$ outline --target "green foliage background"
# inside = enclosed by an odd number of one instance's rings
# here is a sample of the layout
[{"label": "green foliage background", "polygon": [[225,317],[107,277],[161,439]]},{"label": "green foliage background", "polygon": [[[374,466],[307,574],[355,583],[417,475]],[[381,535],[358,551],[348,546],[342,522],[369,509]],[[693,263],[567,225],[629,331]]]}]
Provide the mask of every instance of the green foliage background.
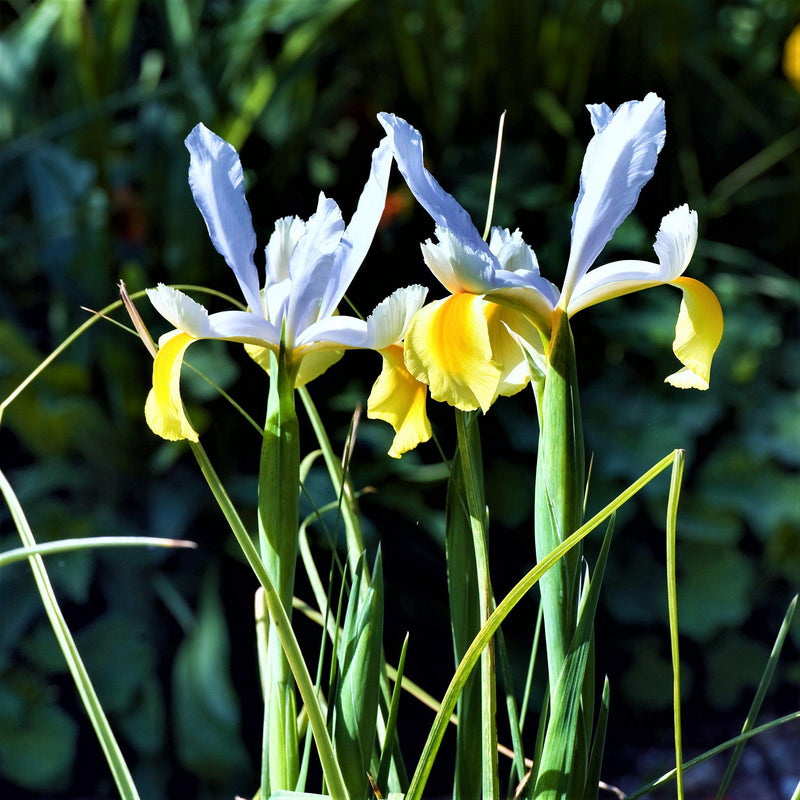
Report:
[{"label": "green foliage background", "polygon": [[[661,383],[674,366],[670,346],[679,298],[665,288],[589,309],[574,320],[589,450],[595,454],[589,507],[597,508],[673,447],[686,447],[689,467],[679,529],[679,599],[691,698],[728,719],[757,679],[786,604],[800,583],[800,360],[797,313],[800,200],[800,91],[781,70],[783,44],[800,16],[792,0],[384,0],[8,0],[0,10],[0,397],[4,397],[88,315],[113,300],[121,277],[133,292],[158,282],[203,284],[234,292],[233,278],[211,246],[187,185],[186,133],[200,120],[241,149],[258,239],[264,246],[276,217],[311,213],[319,189],[332,193],[349,217],[366,175],[369,153],[381,136],[374,113],[393,110],[422,130],[433,174],[483,223],[498,114],[508,112],[494,223],[521,228],[547,276],[560,284],[569,243],[569,221],[589,125],[584,102],[618,103],[656,90],[667,102],[668,139],[654,178],[610,248],[646,259],[662,215],[685,200],[700,213],[701,241],[689,271],[718,292],[727,326],[707,393],[682,393]],[[127,749],[143,797],[220,797],[250,791],[259,726],[252,625],[252,582],[236,557],[186,450],[154,439],[142,420],[151,359],[134,337],[103,323],[82,338],[11,406],[0,429],[0,465],[10,476],[39,540],[116,533],[187,537],[200,542],[199,553],[82,553],[49,561],[49,568],[103,702]],[[112,796],[113,787],[88,730],[25,566],[0,572],[0,785],[16,796]],[[384,546],[388,655],[398,654],[404,630],[412,630],[407,673],[440,694],[452,668],[448,643],[442,534],[445,472],[432,445],[395,463],[386,458],[389,428],[363,421],[353,462],[356,485],[376,488],[361,501],[374,543]],[[670,702],[663,561],[664,487],[657,487],[622,520],[610,561],[599,650],[614,690],[611,752],[642,724],[652,740]],[[493,529],[492,556],[498,594],[533,560],[531,513],[536,427],[531,396],[501,400],[482,423]],[[433,229],[397,182],[390,213],[353,288],[352,301],[364,313],[396,286],[422,281],[438,292],[417,248]],[[252,515],[259,444],[213,390],[187,372],[185,396],[217,466],[243,510]],[[340,441],[380,366],[374,354],[350,355],[310,388]],[[189,358],[260,419],[266,407],[266,378],[238,349],[205,342]],[[800,627],[796,626],[775,704],[800,677]],[[520,611],[509,622],[522,668],[533,618]],[[430,409],[446,453],[455,439],[452,413]],[[307,485],[311,500],[323,504],[331,493],[321,473],[312,472]],[[401,732],[414,742],[428,716],[401,713]],[[7,513],[0,510],[0,547],[17,545]],[[139,303],[154,336],[166,330],[163,320]]]}]

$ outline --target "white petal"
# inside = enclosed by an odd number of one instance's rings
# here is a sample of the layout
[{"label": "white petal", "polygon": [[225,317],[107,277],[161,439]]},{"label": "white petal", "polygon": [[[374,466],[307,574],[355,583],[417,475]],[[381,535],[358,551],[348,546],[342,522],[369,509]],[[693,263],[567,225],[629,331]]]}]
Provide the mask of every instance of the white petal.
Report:
[{"label": "white petal", "polygon": [[291,347],[296,336],[306,327],[316,321],[324,295],[334,267],[334,256],[345,228],[340,210],[334,201],[320,194],[317,210],[307,222],[305,232],[295,247],[289,262],[289,272],[292,284],[286,319],[287,345]]},{"label": "white petal", "polygon": [[[437,226],[435,232],[439,242],[437,246],[427,242],[423,247],[423,257],[433,249],[437,248],[432,260],[435,266],[430,268],[450,292],[464,291],[475,294],[481,294],[494,288],[493,280],[496,270],[486,262],[484,252],[473,247],[472,242],[459,238],[447,229]],[[449,265],[443,269],[444,264]],[[441,279],[447,277],[447,281]]]},{"label": "white petal", "polygon": [[663,281],[670,282],[684,273],[692,257],[697,243],[698,233],[697,213],[685,204],[667,214],[662,220],[654,246],[663,275]]},{"label": "white petal", "polygon": [[440,245],[435,243],[429,239],[420,245],[424,261],[433,274],[447,290],[453,293],[459,291],[459,285],[457,281],[451,264],[449,251]]},{"label": "white petal", "polygon": [[280,328],[287,311],[292,288],[292,283],[289,277],[275,284],[266,286],[262,294],[264,305],[266,311],[267,319],[277,327]]},{"label": "white petal", "polygon": [[211,328],[208,311],[201,304],[182,292],[164,284],[160,284],[154,289],[147,289],[147,296],[156,310],[178,330],[187,334],[196,339],[209,338],[211,333]]},{"label": "white petal", "polygon": [[211,334],[208,338],[231,340],[278,347],[280,343],[280,329],[264,319],[248,311],[231,310],[212,314],[208,317],[211,328]]},{"label": "white petal", "polygon": [[300,333],[296,341],[296,348],[303,348],[308,351],[314,351],[324,349],[328,347],[369,348],[368,342],[367,323],[354,317],[344,316],[332,316],[318,321],[311,324]]},{"label": "white petal", "polygon": [[[514,272],[503,270],[498,270],[493,281],[494,289],[510,289],[517,288],[526,289],[532,296],[530,303],[534,303],[543,308],[548,308],[550,312],[554,310],[558,302],[560,294],[559,290],[553,283],[539,275],[538,271],[519,270]],[[538,295],[534,299],[533,295]]]},{"label": "white petal", "polygon": [[507,229],[495,227],[491,230],[490,243],[490,249],[497,258],[501,269],[513,272],[523,270],[539,273],[539,264],[533,249],[523,241],[521,232],[517,229],[512,233]]},{"label": "white petal", "polygon": [[422,139],[419,132],[403,120],[391,114],[382,113],[377,116],[390,139],[396,163],[410,190],[417,200],[428,212],[439,227],[446,230],[474,254],[482,265],[482,273],[470,279],[483,281],[491,276],[498,263],[467,213],[453,197],[445,191],[424,167]]},{"label": "white petal", "polygon": [[585,106],[589,112],[591,122],[594,132],[596,133],[606,126],[613,116],[613,112],[608,105],[604,103],[598,104],[589,104]]},{"label": "white petal", "polygon": [[268,244],[265,250],[267,277],[267,285],[276,284],[289,277],[289,261],[295,246],[304,233],[306,224],[300,217],[291,217],[287,216],[276,221],[274,230],[270,237]]},{"label": "white petal", "polygon": [[370,173],[359,200],[357,208],[341,239],[337,252],[334,270],[327,288],[320,313],[322,317],[330,316],[339,304],[363,261],[372,242],[385,207],[389,176],[392,160],[392,154],[388,139],[384,138],[373,152]]},{"label": "white petal", "polygon": [[411,285],[397,290],[377,305],[367,320],[368,347],[377,350],[382,350],[402,340],[414,315],[423,305],[428,291],[426,287],[419,285]]},{"label": "white petal", "polygon": [[253,259],[256,243],[250,211],[245,198],[242,167],[236,150],[201,123],[196,126],[184,141],[190,153],[189,183],[197,206],[205,221],[213,244],[233,271],[247,303],[255,313],[261,314],[258,274]]},{"label": "white petal", "polygon": [[592,107],[591,114],[594,123],[603,124],[589,143],[582,166],[579,195],[574,208],[572,223],[572,245],[561,300],[567,305],[577,283],[590,267],[622,221],[626,218],[635,205],[642,187],[653,174],[657,158],[665,139],[664,102],[651,92],[642,102],[632,101],[621,105],[610,117],[601,107]]},{"label": "white petal", "polygon": [[543,379],[547,372],[547,360],[541,340],[533,339],[529,340],[514,332],[508,325],[504,325],[507,331],[517,343],[527,357],[528,367],[531,371],[535,370],[537,375],[531,374],[531,378],[539,377]]},{"label": "white petal", "polygon": [[579,280],[567,307],[570,315],[597,303],[657,285],[671,282],[684,273],[692,257],[697,241],[697,213],[684,204],[664,217],[656,237],[654,248],[659,260],[658,264],[635,260],[618,261],[590,270]]},{"label": "white petal", "polygon": [[654,263],[634,260],[625,260],[593,268],[580,279],[567,305],[568,316],[572,316],[581,310],[595,304],[663,283],[659,265]]}]

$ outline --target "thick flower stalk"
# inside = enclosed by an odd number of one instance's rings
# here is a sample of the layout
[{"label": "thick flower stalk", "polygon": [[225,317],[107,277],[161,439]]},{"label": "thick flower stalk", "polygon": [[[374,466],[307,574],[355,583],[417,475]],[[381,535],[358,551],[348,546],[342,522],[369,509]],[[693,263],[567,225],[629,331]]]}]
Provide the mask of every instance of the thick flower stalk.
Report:
[{"label": "thick flower stalk", "polygon": [[[261,288],[254,260],[256,238],[244,191],[243,171],[236,150],[201,124],[185,140],[191,156],[189,182],[197,205],[205,221],[214,246],[232,270],[245,299],[246,309],[212,313],[183,293],[162,284],[147,293],[153,305],[176,329],[161,337],[154,363],[153,386],[146,403],[146,420],[153,431],[165,439],[199,439],[185,412],[180,393],[180,375],[185,349],[198,339],[219,339],[243,343],[249,354],[271,375],[259,477],[258,517],[261,557],[288,615],[291,611],[297,549],[299,484],[299,435],[293,390],[313,379],[341,357],[346,348],[371,348],[392,359],[414,313],[422,306],[427,289],[417,285],[398,290],[380,304],[366,321],[334,313],[367,253],[384,208],[391,155],[385,139],[373,153],[370,174],[350,224],[346,226],[336,202],[320,194],[315,214],[307,221],[289,217],[279,220],[266,248],[266,277]],[[299,768],[294,682],[275,627],[269,629],[265,677],[264,752],[260,793],[266,797],[279,790],[295,790]],[[415,446],[422,437],[409,437],[399,423],[397,450]],[[423,399],[416,429],[423,431],[427,421]]]}]

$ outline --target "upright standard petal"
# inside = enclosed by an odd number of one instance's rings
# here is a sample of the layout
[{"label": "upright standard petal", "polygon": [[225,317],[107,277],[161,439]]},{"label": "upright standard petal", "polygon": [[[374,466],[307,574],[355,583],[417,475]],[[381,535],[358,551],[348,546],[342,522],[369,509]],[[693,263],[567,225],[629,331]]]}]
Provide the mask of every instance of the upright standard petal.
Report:
[{"label": "upright standard petal", "polygon": [[356,210],[342,237],[336,253],[334,270],[326,290],[320,313],[322,317],[330,316],[339,304],[365,258],[371,244],[385,208],[392,154],[388,138],[384,138],[373,152],[369,177],[360,197]]},{"label": "upright standard petal", "polygon": [[603,106],[591,106],[590,114],[597,131],[587,147],[581,173],[579,195],[575,204],[572,221],[572,244],[562,294],[561,306],[566,308],[577,283],[590,267],[622,221],[626,218],[636,204],[641,189],[653,174],[657,158],[665,139],[664,102],[651,92],[641,101],[624,102],[611,116]]},{"label": "upright standard petal", "polygon": [[708,389],[709,385],[711,362],[715,351],[720,343],[723,331],[723,317],[719,302],[713,292],[699,281],[685,277],[679,277],[672,283],[683,291],[683,297],[677,323],[673,350],[677,358],[684,364],[684,368],[666,378],[666,382],[679,388],[694,388],[702,390]]},{"label": "upright standard petal", "polygon": [[263,316],[260,302],[258,274],[253,259],[256,243],[250,211],[245,198],[242,167],[236,150],[201,123],[196,126],[186,138],[185,143],[190,155],[189,183],[197,206],[205,221],[213,244],[233,271],[247,304],[253,312]]},{"label": "upright standard petal", "polygon": [[305,232],[295,246],[289,264],[289,273],[292,285],[285,322],[288,347],[293,347],[295,339],[304,329],[318,318],[324,295],[334,269],[334,258],[344,230],[344,224],[340,210],[334,201],[320,194],[317,209],[306,224]]},{"label": "upright standard petal", "polygon": [[413,377],[405,367],[402,345],[393,345],[382,350],[383,363],[382,370],[371,391],[367,405],[369,418],[382,420],[391,424],[396,433],[391,448],[388,453],[391,457],[398,458],[404,453],[431,438],[432,430],[426,412],[427,386]]},{"label": "upright standard petal", "polygon": [[275,226],[265,250],[266,272],[266,286],[271,287],[289,278],[289,263],[294,248],[304,233],[306,224],[303,220],[296,216],[287,216],[276,221]]},{"label": "upright standard petal", "polygon": [[403,120],[392,114],[382,113],[377,116],[390,140],[396,163],[411,192],[433,219],[437,226],[450,232],[452,236],[473,254],[475,258],[470,277],[471,286],[447,287],[450,291],[487,291],[491,288],[491,279],[498,265],[496,259],[474,225],[468,214],[456,200],[442,188],[424,166],[422,141],[419,132]]}]

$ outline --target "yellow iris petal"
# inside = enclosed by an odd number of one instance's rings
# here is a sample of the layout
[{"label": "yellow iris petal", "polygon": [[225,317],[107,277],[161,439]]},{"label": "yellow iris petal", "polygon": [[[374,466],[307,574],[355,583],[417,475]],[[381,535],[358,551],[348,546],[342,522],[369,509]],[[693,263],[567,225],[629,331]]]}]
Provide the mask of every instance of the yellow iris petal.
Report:
[{"label": "yellow iris petal", "polygon": [[493,303],[486,303],[484,311],[487,321],[493,360],[501,366],[502,372],[495,395],[510,396],[522,390],[530,381],[530,370],[526,356],[521,347],[509,332],[509,328],[536,349],[542,351],[541,337],[537,328],[524,313]]},{"label": "yellow iris petal", "polygon": [[800,92],[800,25],[797,25],[793,30],[787,39],[784,47],[783,62],[783,69],[785,74]]},{"label": "yellow iris petal", "polygon": [[673,346],[674,353],[683,364],[684,368],[666,378],[666,382],[679,388],[694,388],[702,390],[708,390],[712,357],[721,340],[723,329],[723,318],[720,304],[713,292],[703,284],[691,278],[681,277],[671,283],[683,290],[683,298],[676,327],[676,334]]},{"label": "yellow iris petal", "polygon": [[405,337],[405,364],[412,375],[429,386],[433,398],[450,404],[462,410],[473,410],[479,407],[486,412],[495,398],[502,373],[500,365],[493,360],[490,338],[484,307],[487,303],[480,296],[459,292],[443,300],[428,304],[415,314]]},{"label": "yellow iris petal", "polygon": [[415,379],[405,368],[402,345],[394,345],[381,351],[383,359],[383,368],[371,391],[368,401],[368,414],[370,418],[383,420],[391,424],[396,433],[391,448],[388,453],[391,457],[398,458],[404,453],[431,438],[432,432],[426,412],[427,387]]},{"label": "yellow iris petal", "polygon": [[[300,365],[295,382],[295,388],[299,388],[310,382],[323,373],[331,366],[343,357],[344,349],[338,348],[332,348],[313,351],[303,356]],[[245,343],[244,348],[249,356],[269,374],[270,366],[270,349],[257,345]]]},{"label": "yellow iris petal", "polygon": [[180,375],[185,350],[193,342],[197,340],[185,333],[179,333],[165,341],[156,354],[153,369],[153,387],[148,396],[145,407],[145,418],[152,431],[162,438],[173,441],[187,439],[197,442],[198,436],[185,414],[180,393]]}]

